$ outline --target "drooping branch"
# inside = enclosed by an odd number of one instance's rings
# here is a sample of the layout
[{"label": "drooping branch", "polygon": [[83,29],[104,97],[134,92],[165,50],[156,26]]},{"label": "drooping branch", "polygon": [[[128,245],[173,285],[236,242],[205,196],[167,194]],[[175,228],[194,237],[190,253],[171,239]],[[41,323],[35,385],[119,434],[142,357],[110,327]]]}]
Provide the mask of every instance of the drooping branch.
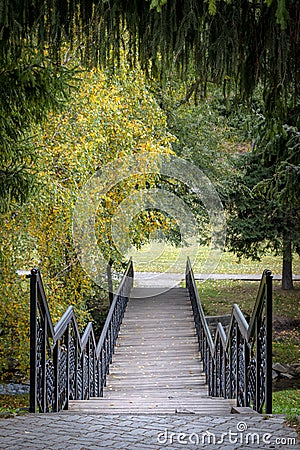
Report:
[{"label": "drooping branch", "polygon": [[230,1],[198,0],[145,0],[132,2],[128,0],[70,0],[62,2],[58,0],[33,0],[29,2],[22,0],[11,2],[0,0],[0,56],[5,60],[15,56],[23,46],[32,43],[43,52],[47,49],[51,57],[60,61],[67,45],[74,49],[80,43],[80,55],[83,63],[89,66],[98,65],[115,68],[123,55],[134,65],[138,60],[146,73],[162,80],[177,74],[183,77],[191,69],[195,74],[195,78],[209,79],[222,85],[226,79],[226,85],[238,86],[241,94],[246,98],[250,97],[258,83],[263,84],[266,110],[281,116],[287,116],[287,103],[293,99],[294,106],[298,104],[300,79],[299,61],[300,57],[300,2],[296,0],[265,1],[241,0]]}]

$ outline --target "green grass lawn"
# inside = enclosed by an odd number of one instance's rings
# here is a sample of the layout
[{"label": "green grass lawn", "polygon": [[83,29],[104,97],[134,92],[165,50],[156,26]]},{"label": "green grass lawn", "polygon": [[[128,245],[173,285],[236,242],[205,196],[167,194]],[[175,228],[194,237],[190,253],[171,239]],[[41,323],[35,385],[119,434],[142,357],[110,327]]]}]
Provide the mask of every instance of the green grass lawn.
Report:
[{"label": "green grass lawn", "polygon": [[[132,256],[135,270],[145,272],[166,272],[185,273],[186,257],[190,256],[192,262],[194,273],[230,273],[253,274],[261,274],[265,269],[269,269],[275,274],[281,274],[281,270],[282,260],[281,256],[275,256],[271,254],[262,257],[260,261],[255,261],[245,258],[238,259],[232,252],[210,252],[209,247],[198,247],[194,246],[179,248],[154,241],[149,244],[144,245],[140,250],[131,249],[127,256]],[[300,274],[300,257],[294,254],[293,269],[294,274]]]},{"label": "green grass lawn", "polygon": [[[234,303],[238,304],[244,313],[250,314],[253,308],[255,301],[259,285],[259,281],[220,280],[207,280],[205,281],[196,283],[205,312],[209,315],[226,314],[230,313]],[[285,291],[281,289],[279,281],[273,281],[273,310],[274,316],[300,317],[300,282],[296,284],[294,291]]]},{"label": "green grass lawn", "polygon": [[290,417],[296,415],[300,415],[300,390],[284,390],[280,391],[273,392],[273,414],[285,414]]},{"label": "green grass lawn", "polygon": [[24,394],[22,395],[0,395],[0,418],[5,418],[26,413],[29,408],[29,394]]},{"label": "green grass lawn", "polygon": [[273,392],[273,414],[284,414],[286,419],[287,424],[296,429],[300,438],[300,389],[296,390],[285,390]]}]

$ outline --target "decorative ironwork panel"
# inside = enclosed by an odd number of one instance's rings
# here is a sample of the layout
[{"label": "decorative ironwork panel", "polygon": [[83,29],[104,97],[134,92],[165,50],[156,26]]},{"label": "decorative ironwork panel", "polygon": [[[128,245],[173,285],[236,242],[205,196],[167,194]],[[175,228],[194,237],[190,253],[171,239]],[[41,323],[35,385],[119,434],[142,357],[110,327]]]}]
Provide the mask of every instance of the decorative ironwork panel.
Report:
[{"label": "decorative ironwork panel", "polygon": [[69,399],[87,399],[91,396],[103,395],[103,389],[120,327],[133,283],[133,270],[132,261],[130,261],[113,301],[97,347],[96,349],[94,334],[91,324],[88,325],[82,338],[80,337],[73,308],[69,307],[56,326],[53,326],[39,269],[31,270],[30,281],[30,412],[48,412],[67,408]]},{"label": "decorative ironwork panel", "polygon": [[89,391],[89,396],[94,396],[96,395],[95,390],[95,359],[96,355],[95,354],[95,350],[93,346],[91,345],[90,344],[89,353],[89,384],[90,382]]},{"label": "decorative ironwork panel", "polygon": [[224,397],[228,399],[229,398],[231,397],[231,376],[230,363],[230,359],[227,353],[225,356],[225,374],[224,378],[225,382],[225,393]]},{"label": "decorative ironwork panel", "polygon": [[83,398],[83,380],[82,373],[83,375],[82,361],[80,357],[78,358],[77,367],[77,399],[82,400]]},{"label": "decorative ironwork panel", "polygon": [[245,357],[244,346],[244,342],[245,341],[241,340],[238,344],[237,352],[238,358],[238,363],[237,384],[237,402],[238,406],[245,406]]},{"label": "decorative ironwork panel", "polygon": [[83,399],[85,400],[89,398],[89,359],[88,355],[85,350],[85,352],[83,354]]},{"label": "decorative ironwork panel", "polygon": [[43,399],[44,395],[43,391],[44,387],[43,384],[44,372],[42,362],[43,357],[44,337],[43,329],[41,325],[39,320],[37,320],[37,341],[36,364],[37,387],[37,403],[40,411],[44,410],[43,409]]},{"label": "decorative ironwork panel", "polygon": [[247,400],[248,405],[252,407],[255,411],[256,409],[256,359],[253,357],[251,357],[247,370]]},{"label": "decorative ironwork panel", "polygon": [[186,271],[186,286],[189,292],[199,344],[199,348],[210,394],[227,398],[236,398],[238,406],[249,406],[261,413],[265,404],[267,413],[272,413],[272,285],[272,275],[270,271],[264,271],[259,288],[251,319],[248,323],[236,304],[233,308],[230,325],[226,337],[222,327],[218,328],[213,343],[211,335],[203,310],[199,294],[197,290],[191,264],[188,257]]},{"label": "decorative ironwork panel", "polygon": [[75,339],[71,334],[69,337],[69,399],[76,399],[76,365],[77,367],[76,354]]},{"label": "decorative ironwork panel", "polygon": [[54,410],[54,403],[55,399],[54,390],[54,367],[52,359],[47,359],[46,366],[46,399],[47,403],[46,412],[49,412]]},{"label": "decorative ironwork panel", "polygon": [[68,399],[67,396],[67,384],[68,378],[67,365],[68,353],[67,348],[65,344],[61,344],[63,345],[59,346],[58,353],[59,354],[58,359],[58,401],[59,409],[64,409],[64,407]]},{"label": "decorative ironwork panel", "polygon": [[236,388],[237,378],[236,380],[237,372],[237,327],[236,322],[232,328],[232,332],[230,336],[230,353],[229,351],[230,359],[230,398],[235,398],[236,392]]},{"label": "decorative ironwork panel", "polygon": [[265,322],[264,320],[259,330],[258,339],[258,346],[257,351],[259,351],[260,355],[259,361],[260,363],[258,368],[259,374],[258,378],[259,382],[258,388],[259,390],[259,397],[260,401],[257,407],[257,411],[261,412],[265,401],[265,397],[266,389],[265,390],[266,382],[266,331]]}]

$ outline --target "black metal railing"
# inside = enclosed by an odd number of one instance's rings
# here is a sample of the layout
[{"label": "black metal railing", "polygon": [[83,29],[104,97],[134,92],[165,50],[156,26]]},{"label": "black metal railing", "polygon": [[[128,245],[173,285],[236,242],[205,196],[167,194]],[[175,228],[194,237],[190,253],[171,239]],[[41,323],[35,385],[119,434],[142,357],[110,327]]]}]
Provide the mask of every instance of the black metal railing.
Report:
[{"label": "black metal railing", "polygon": [[270,270],[264,270],[251,318],[249,324],[236,303],[233,308],[229,329],[226,334],[222,325],[218,323],[215,335],[213,339],[207,323],[195,281],[191,264],[188,257],[186,272],[186,284],[191,300],[201,356],[208,386],[210,396],[218,396],[226,398],[235,398],[239,407],[250,407],[260,413],[272,413],[272,275]]},{"label": "black metal railing", "polygon": [[88,399],[93,396],[103,396],[103,392],[116,341],[133,283],[133,265],[130,259],[118,289],[113,298],[98,344],[96,345],[92,324],[88,324],[82,337],[80,336],[73,308],[69,307],[55,327],[52,322],[39,269],[33,269],[29,275],[30,279],[30,412],[54,412],[64,409],[68,409],[68,403],[70,399]]}]

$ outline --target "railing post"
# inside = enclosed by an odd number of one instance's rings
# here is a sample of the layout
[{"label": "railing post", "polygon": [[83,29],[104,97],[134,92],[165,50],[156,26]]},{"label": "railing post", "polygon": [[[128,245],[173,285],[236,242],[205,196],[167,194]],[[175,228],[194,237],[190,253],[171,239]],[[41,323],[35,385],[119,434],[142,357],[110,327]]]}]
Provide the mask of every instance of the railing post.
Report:
[{"label": "railing post", "polygon": [[78,388],[78,367],[79,363],[78,340],[77,336],[75,336],[74,341],[74,362],[75,366],[74,369],[74,381],[75,385],[74,388],[74,396],[76,400],[79,399]]},{"label": "railing post", "polygon": [[230,341],[229,346],[230,344],[229,351],[229,397],[230,399],[233,398],[232,380],[233,366],[233,359],[232,355],[233,351],[233,347],[232,336],[229,337]]},{"label": "railing post", "polygon": [[110,259],[107,265],[107,278],[108,282],[109,296],[110,305],[111,305],[114,297],[113,291],[112,274],[111,268],[113,263],[114,262]]},{"label": "railing post", "polygon": [[109,333],[108,331],[107,337],[105,341],[105,370],[105,387],[106,385],[106,377],[109,373],[109,357],[110,359],[109,352]]},{"label": "railing post", "polygon": [[255,391],[256,395],[255,402],[255,410],[259,413],[261,413],[260,406],[260,397],[261,369],[260,371],[262,363],[261,354],[261,347],[260,336],[261,322],[261,318],[259,315],[256,319],[256,387]]},{"label": "railing post", "polygon": [[97,358],[95,364],[96,371],[95,376],[95,381],[97,377],[97,389],[95,389],[95,395],[96,397],[100,397],[100,382],[101,384],[100,375],[100,358]]},{"label": "railing post", "polygon": [[266,374],[265,393],[265,397],[266,405],[265,407],[267,415],[272,413],[272,277],[271,271],[267,271],[266,274],[266,334]]},{"label": "railing post", "polygon": [[235,397],[237,401],[237,406],[243,406],[240,401],[240,348],[241,338],[239,329],[236,323],[236,364],[235,383],[236,383],[235,387],[236,391],[235,393]]},{"label": "railing post", "polygon": [[230,399],[230,379],[229,375],[230,371],[228,352],[228,351],[225,347],[224,352],[224,398],[228,399],[229,397]]},{"label": "railing post", "polygon": [[216,374],[217,366],[217,362],[212,356],[210,359],[210,396],[216,396],[216,388],[217,378]]},{"label": "railing post", "polygon": [[47,412],[47,370],[46,366],[47,358],[47,331],[48,325],[46,316],[44,316],[42,320],[43,320],[42,326],[43,326],[42,346],[41,364],[42,372],[42,379],[41,381],[42,389],[41,406],[42,412]]},{"label": "railing post", "polygon": [[94,344],[93,347],[93,379],[92,394],[90,394],[94,397],[98,395],[98,392],[96,391],[96,387],[97,379],[96,381],[97,375],[97,367],[96,354]]},{"label": "railing post", "polygon": [[58,413],[59,409],[59,359],[59,344],[58,340],[55,344],[53,351],[53,355],[54,375],[54,398],[53,411]]},{"label": "railing post", "polygon": [[85,357],[85,353],[83,350],[80,356],[81,360],[81,376],[82,384],[81,395],[81,399],[79,400],[85,400],[85,365],[86,364]]},{"label": "railing post", "polygon": [[224,349],[221,341],[220,343],[220,358],[219,375],[218,373],[219,379],[219,391],[218,396],[222,396],[225,397],[225,393],[224,395],[225,389],[224,390],[225,383],[225,367],[224,360],[225,362]]},{"label": "railing post", "polygon": [[101,368],[100,366],[101,372],[101,384],[100,397],[103,397],[104,386],[105,370],[104,352],[104,349],[102,349],[100,354]]},{"label": "railing post", "polygon": [[38,269],[32,269],[30,277],[30,403],[29,412],[36,413],[37,405],[36,407],[37,389],[37,326],[37,281]]},{"label": "railing post", "polygon": [[68,325],[66,329],[65,336],[66,342],[65,342],[67,354],[66,359],[66,400],[65,409],[67,410],[69,406],[69,400],[70,392],[69,394],[70,382],[69,378],[70,376],[70,329],[70,325]]},{"label": "railing post", "polygon": [[87,372],[87,378],[88,376],[87,383],[87,399],[90,399],[90,387],[91,381],[90,364],[90,360],[91,340],[89,336],[87,346],[87,365],[88,363]]}]

